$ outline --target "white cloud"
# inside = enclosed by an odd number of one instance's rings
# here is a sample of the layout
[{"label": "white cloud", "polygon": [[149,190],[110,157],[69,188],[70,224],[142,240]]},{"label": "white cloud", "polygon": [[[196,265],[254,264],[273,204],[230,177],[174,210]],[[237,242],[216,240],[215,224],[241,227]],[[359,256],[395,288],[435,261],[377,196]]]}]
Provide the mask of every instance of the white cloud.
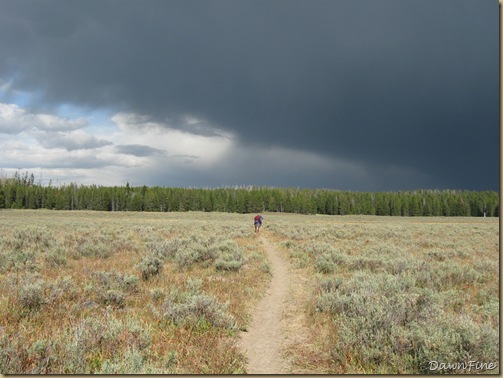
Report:
[{"label": "white cloud", "polygon": [[67,131],[79,129],[85,127],[87,124],[86,120],[82,118],[71,119],[49,114],[29,112],[15,104],[0,103],[0,133],[13,134],[17,134],[23,131],[31,129],[45,131]]},{"label": "white cloud", "polygon": [[[119,113],[111,118],[114,126],[101,128],[94,124],[90,125],[82,118],[68,118],[31,112],[13,104],[0,104],[0,132],[6,134],[7,138],[0,138],[0,169],[42,169],[62,177],[68,172],[65,182],[83,182],[107,185],[125,184],[125,177],[131,182],[136,181],[138,185],[145,184],[160,177],[170,178],[209,169],[224,156],[232,144],[232,138],[220,134],[206,135],[198,135],[170,128],[168,124],[152,122],[149,117],[130,113]],[[145,178],[146,182],[137,182],[136,177]],[[195,118],[185,120],[189,122],[196,122]]]},{"label": "white cloud", "polygon": [[202,167],[209,167],[219,160],[234,143],[232,136],[229,134],[217,133],[210,135],[200,135],[172,128],[167,124],[150,121],[148,117],[129,113],[119,113],[111,118],[116,124],[119,130],[110,138],[118,145],[129,145],[133,144],[147,146],[154,149],[168,151],[168,157],[174,158],[183,157],[197,157],[197,160],[190,160]]},{"label": "white cloud", "polygon": [[42,113],[28,111],[14,104],[0,103],[0,133],[4,133],[4,137],[0,139],[0,167],[6,169],[10,168],[23,169],[43,168],[48,169],[85,169],[92,170],[107,167],[121,167],[128,168],[142,166],[147,162],[144,158],[121,153],[115,150],[111,142],[103,138],[99,138],[83,129],[89,124],[83,117],[68,118]]},{"label": "white cloud", "polygon": [[20,169],[36,167],[57,168],[87,168],[122,167],[129,168],[142,166],[145,162],[144,158],[137,157],[129,155],[118,154],[111,148],[106,147],[99,150],[77,149],[79,150],[68,150],[61,148],[55,148],[47,149],[39,145],[32,146],[24,144],[18,142],[14,144],[0,143],[1,153],[0,151],[1,168],[11,168],[15,167]]}]

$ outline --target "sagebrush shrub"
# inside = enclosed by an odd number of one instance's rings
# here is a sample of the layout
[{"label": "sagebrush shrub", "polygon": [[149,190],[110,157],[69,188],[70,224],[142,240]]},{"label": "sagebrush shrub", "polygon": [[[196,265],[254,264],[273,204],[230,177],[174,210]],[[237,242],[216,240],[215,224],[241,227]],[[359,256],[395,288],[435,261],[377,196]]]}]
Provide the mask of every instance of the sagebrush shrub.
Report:
[{"label": "sagebrush shrub", "polygon": [[327,274],[332,273],[338,268],[336,267],[346,264],[347,258],[344,254],[332,248],[328,248],[316,253],[315,258],[315,267],[318,272]]},{"label": "sagebrush shrub", "polygon": [[179,324],[193,326],[197,325],[201,321],[206,322],[216,327],[231,329],[236,329],[236,323],[234,317],[226,312],[227,306],[218,302],[214,297],[201,294],[191,295],[187,302],[176,303],[168,299],[163,303],[163,315],[165,319],[178,325]]},{"label": "sagebrush shrub", "polygon": [[115,290],[107,290],[105,294],[102,298],[104,304],[105,304],[122,308],[125,306],[126,299],[125,295],[121,291]]},{"label": "sagebrush shrub", "polygon": [[14,270],[19,272],[20,271],[34,272],[39,270],[40,268],[37,262],[37,255],[35,251],[27,247],[19,250],[7,250],[7,249],[0,251],[0,272],[5,272]]},{"label": "sagebrush shrub", "polygon": [[[465,316],[459,316],[447,315],[435,321],[430,322],[427,326],[411,325],[410,338],[415,347],[414,351],[415,355],[414,366],[415,370],[422,373],[431,373],[429,366],[430,361],[458,362],[471,361],[495,362],[499,361],[499,337],[497,329],[485,324],[476,323]],[[452,369],[449,373],[466,373],[466,370],[457,371]],[[487,372],[497,373],[497,371],[492,370]],[[476,373],[483,373],[487,371],[479,371]]]},{"label": "sagebrush shrub", "polygon": [[43,282],[27,283],[20,290],[18,296],[18,301],[22,308],[31,311],[37,310],[45,303]]},{"label": "sagebrush shrub", "polygon": [[119,239],[117,240],[113,240],[111,243],[111,248],[110,250],[112,255],[126,251],[137,251],[137,246],[129,240]]},{"label": "sagebrush shrub", "polygon": [[81,374],[98,373],[106,360],[101,356],[119,356],[124,354],[124,348],[133,348],[140,352],[147,351],[152,339],[150,330],[142,323],[135,319],[129,319],[123,320],[110,315],[104,318],[85,318],[76,322],[71,328],[65,332],[60,340],[59,348],[60,352],[59,367],[56,372],[61,374]]},{"label": "sagebrush shrub", "polygon": [[304,268],[308,266],[310,260],[308,254],[304,252],[300,251],[292,251],[290,255],[290,256],[293,260],[293,263],[296,268]]},{"label": "sagebrush shrub", "polygon": [[355,270],[367,270],[373,272],[377,272],[382,271],[385,264],[382,258],[370,256],[357,256],[359,257],[354,257],[350,260],[349,265],[350,269]]},{"label": "sagebrush shrub", "polygon": [[331,313],[337,325],[337,336],[331,354],[335,362],[344,363],[344,356],[351,355],[355,362],[376,372],[390,372],[389,367],[396,366],[396,373],[427,372],[426,367],[429,360],[434,359],[445,361],[460,361],[475,357],[483,361],[497,361],[497,330],[489,325],[478,324],[464,315],[453,315],[445,310],[460,308],[463,299],[462,292],[454,290],[439,292],[429,287],[418,287],[414,276],[399,276],[383,273],[371,273],[367,271],[356,271],[349,280],[333,279],[324,280],[320,283],[316,306],[317,311]]},{"label": "sagebrush shrub", "polygon": [[196,263],[203,263],[208,264],[215,260],[219,255],[219,251],[215,245],[202,245],[193,243],[184,246],[178,250],[175,258],[175,262],[179,268],[187,268]]},{"label": "sagebrush shrub", "polygon": [[188,279],[186,290],[182,291],[173,287],[159,310],[152,306],[151,307],[155,315],[175,325],[190,326],[194,327],[198,325],[206,324],[210,326],[232,330],[236,329],[237,325],[233,316],[227,313],[227,305],[221,303],[214,297],[201,293],[200,289],[202,282],[199,278],[194,280]]},{"label": "sagebrush shrub", "polygon": [[24,346],[26,343],[23,336],[17,337],[11,337],[6,333],[0,332],[0,374],[19,374],[19,372],[23,371],[23,358],[26,353],[23,353]]},{"label": "sagebrush shrub", "polygon": [[324,255],[320,255],[316,256],[315,265],[316,270],[321,273],[326,273],[324,274],[333,273],[336,269],[336,265],[331,259],[329,254],[322,254]]},{"label": "sagebrush shrub", "polygon": [[94,372],[97,374],[119,374],[123,375],[128,374],[169,374],[174,373],[168,369],[163,369],[152,366],[149,362],[146,356],[139,351],[133,348],[129,348],[124,354],[118,355],[112,358],[104,360],[99,371]]},{"label": "sagebrush shrub", "polygon": [[46,374],[50,372],[53,366],[56,362],[55,353],[56,342],[44,339],[40,339],[42,340],[37,340],[27,349],[27,353],[30,357],[31,365],[29,373],[32,374]]},{"label": "sagebrush shrub", "polygon": [[70,276],[66,276],[57,279],[56,281],[48,284],[48,288],[47,303],[53,303],[63,298],[76,299],[81,289],[75,285],[72,278]]},{"label": "sagebrush shrub", "polygon": [[139,278],[135,275],[129,275],[115,272],[103,271],[92,272],[92,277],[95,282],[100,290],[109,290],[111,289],[124,291],[129,292],[134,292],[138,290],[139,282]]},{"label": "sagebrush shrub", "polygon": [[153,255],[146,255],[136,267],[140,272],[143,280],[147,280],[159,274],[162,270],[164,265],[163,261],[159,258]]},{"label": "sagebrush shrub", "polygon": [[154,302],[157,302],[165,298],[166,294],[164,290],[160,288],[155,288],[150,290],[151,297]]},{"label": "sagebrush shrub", "polygon": [[231,240],[227,240],[219,245],[218,247],[220,251],[220,257],[216,259],[214,263],[216,270],[220,270],[237,271],[243,266],[244,262],[244,257],[242,252],[236,242]]},{"label": "sagebrush shrub", "polygon": [[221,258],[217,260],[216,260],[214,265],[215,265],[216,270],[229,271],[237,271],[241,268],[243,264],[243,260],[237,260],[230,258]]},{"label": "sagebrush shrub", "polygon": [[263,261],[259,268],[262,272],[269,274],[271,273],[271,265],[269,261]]},{"label": "sagebrush shrub", "polygon": [[77,246],[77,252],[78,252],[77,256],[74,255],[73,257],[90,257],[101,258],[105,259],[111,257],[114,252],[111,245],[105,240],[101,241],[91,240],[83,240]]},{"label": "sagebrush shrub", "polygon": [[59,246],[55,248],[48,251],[45,255],[45,260],[49,266],[54,267],[66,266],[68,261],[67,260],[67,252],[65,248],[61,246]]},{"label": "sagebrush shrub", "polygon": [[280,245],[288,249],[292,248],[296,246],[296,243],[295,242],[291,240],[289,240],[279,243],[282,244]]},{"label": "sagebrush shrub", "polygon": [[52,236],[50,231],[46,229],[42,229],[34,227],[26,227],[21,229],[15,229],[13,232],[13,237],[12,244],[15,250],[19,250],[24,249],[28,246],[35,246],[37,250],[49,247]]},{"label": "sagebrush shrub", "polygon": [[151,253],[159,258],[163,259],[172,260],[175,256],[178,250],[184,243],[182,239],[176,238],[172,238],[174,239],[169,239],[161,241],[152,242],[150,246]]},{"label": "sagebrush shrub", "polygon": [[343,283],[343,282],[342,278],[324,278],[320,283],[320,291],[323,293],[333,292],[337,290]]}]

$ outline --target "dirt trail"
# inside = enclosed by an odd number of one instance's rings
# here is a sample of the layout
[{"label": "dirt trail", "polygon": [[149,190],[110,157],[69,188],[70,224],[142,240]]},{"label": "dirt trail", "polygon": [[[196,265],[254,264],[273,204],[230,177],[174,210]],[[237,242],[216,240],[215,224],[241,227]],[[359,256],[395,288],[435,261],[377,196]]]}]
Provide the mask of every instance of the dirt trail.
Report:
[{"label": "dirt trail", "polygon": [[247,332],[242,332],[241,347],[248,358],[247,374],[287,374],[289,371],[289,365],[283,356],[283,350],[287,339],[283,331],[282,321],[285,303],[289,291],[290,283],[290,277],[287,264],[276,249],[271,245],[265,236],[260,235],[260,239],[263,242],[270,264],[272,276],[272,280],[267,292],[254,310],[251,324]]}]

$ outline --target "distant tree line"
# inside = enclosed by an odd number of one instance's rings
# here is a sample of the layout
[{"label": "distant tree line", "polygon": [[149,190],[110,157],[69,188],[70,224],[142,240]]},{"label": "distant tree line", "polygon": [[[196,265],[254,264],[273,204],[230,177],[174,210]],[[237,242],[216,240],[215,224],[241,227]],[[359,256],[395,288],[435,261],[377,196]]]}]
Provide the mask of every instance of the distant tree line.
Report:
[{"label": "distant tree line", "polygon": [[175,211],[212,211],[242,213],[263,212],[277,212],[311,214],[349,215],[354,214],[392,216],[485,216],[492,217],[499,216],[499,194],[494,191],[427,190],[387,192],[360,192],[314,189],[260,187],[255,186],[211,189],[191,188],[149,187],[145,186],[133,187],[129,185],[109,187],[93,185],[89,186],[70,184],[54,186],[50,183],[44,186],[35,183],[33,174],[20,175],[16,173],[13,178],[0,178],[0,209],[40,209],[73,210],[126,211],[168,212]]}]

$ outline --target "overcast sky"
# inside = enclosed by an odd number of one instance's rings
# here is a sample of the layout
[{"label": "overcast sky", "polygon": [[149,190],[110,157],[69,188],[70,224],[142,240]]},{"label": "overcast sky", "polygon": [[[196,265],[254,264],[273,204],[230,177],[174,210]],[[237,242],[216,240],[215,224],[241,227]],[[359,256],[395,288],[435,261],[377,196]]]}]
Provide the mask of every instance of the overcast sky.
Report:
[{"label": "overcast sky", "polygon": [[38,181],[108,185],[125,185],[214,187],[240,185],[317,188],[363,191],[440,189],[499,190],[499,21],[497,0],[125,0],[75,0],[53,1],[0,0],[0,173],[7,176],[18,170],[33,172]]}]

